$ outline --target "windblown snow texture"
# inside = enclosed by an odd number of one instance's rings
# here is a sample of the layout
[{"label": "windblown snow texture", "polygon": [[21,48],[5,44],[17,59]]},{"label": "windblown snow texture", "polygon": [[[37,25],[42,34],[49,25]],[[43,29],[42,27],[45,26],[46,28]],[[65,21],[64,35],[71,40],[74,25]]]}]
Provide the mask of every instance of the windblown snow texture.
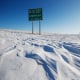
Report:
[{"label": "windblown snow texture", "polygon": [[46,35],[48,34],[38,35],[33,35],[23,31],[4,30],[0,30],[0,80],[80,80],[80,35],[66,35],[54,34]]}]

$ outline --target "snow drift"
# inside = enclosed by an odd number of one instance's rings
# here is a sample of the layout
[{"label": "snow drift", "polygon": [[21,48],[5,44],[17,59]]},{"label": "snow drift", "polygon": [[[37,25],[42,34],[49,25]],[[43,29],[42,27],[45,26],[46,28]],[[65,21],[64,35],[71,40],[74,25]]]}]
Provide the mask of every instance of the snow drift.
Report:
[{"label": "snow drift", "polygon": [[35,35],[29,34],[25,32],[20,31],[6,30],[0,30],[0,80],[80,80],[80,35],[67,35],[69,34],[64,35],[56,34],[48,35],[42,34],[44,35]]}]

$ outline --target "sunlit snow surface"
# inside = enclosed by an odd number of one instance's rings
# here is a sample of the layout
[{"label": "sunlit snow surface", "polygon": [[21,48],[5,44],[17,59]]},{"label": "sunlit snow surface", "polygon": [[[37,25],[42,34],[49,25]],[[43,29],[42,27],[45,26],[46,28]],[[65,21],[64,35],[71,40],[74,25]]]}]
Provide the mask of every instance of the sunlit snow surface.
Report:
[{"label": "sunlit snow surface", "polygon": [[54,34],[50,35],[48,34],[40,35],[34,34],[34,35],[26,33],[26,32],[19,31],[5,30],[0,30],[0,80],[80,80],[80,35],[71,35],[65,34],[67,35]]}]

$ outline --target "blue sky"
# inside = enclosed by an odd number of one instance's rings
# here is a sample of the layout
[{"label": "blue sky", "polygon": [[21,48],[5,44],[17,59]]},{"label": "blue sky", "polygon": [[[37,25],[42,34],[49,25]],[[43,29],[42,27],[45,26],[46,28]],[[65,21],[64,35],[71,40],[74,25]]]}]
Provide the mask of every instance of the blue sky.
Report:
[{"label": "blue sky", "polygon": [[[32,27],[32,25],[31,21],[28,21],[28,9],[37,8],[43,8],[43,20],[41,22],[42,32],[46,32],[61,33],[79,33],[80,31],[80,0],[0,0],[0,28],[15,29],[22,30],[31,31]],[[34,21],[34,30],[38,32],[38,27],[39,27],[38,23],[39,25],[38,21]]]}]

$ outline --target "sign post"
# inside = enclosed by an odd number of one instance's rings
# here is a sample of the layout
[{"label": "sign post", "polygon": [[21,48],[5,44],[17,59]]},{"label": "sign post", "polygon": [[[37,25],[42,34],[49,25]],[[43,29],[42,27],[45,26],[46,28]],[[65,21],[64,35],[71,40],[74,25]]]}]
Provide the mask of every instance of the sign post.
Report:
[{"label": "sign post", "polygon": [[33,22],[32,20],[32,35],[34,33]]},{"label": "sign post", "polygon": [[39,19],[39,35],[41,35],[41,24]]},{"label": "sign post", "polygon": [[39,36],[41,33],[41,25],[40,20],[42,20],[42,8],[39,8],[35,9],[29,9],[28,12],[29,17],[29,21],[32,21],[32,35],[34,32],[33,21],[39,21]]}]

